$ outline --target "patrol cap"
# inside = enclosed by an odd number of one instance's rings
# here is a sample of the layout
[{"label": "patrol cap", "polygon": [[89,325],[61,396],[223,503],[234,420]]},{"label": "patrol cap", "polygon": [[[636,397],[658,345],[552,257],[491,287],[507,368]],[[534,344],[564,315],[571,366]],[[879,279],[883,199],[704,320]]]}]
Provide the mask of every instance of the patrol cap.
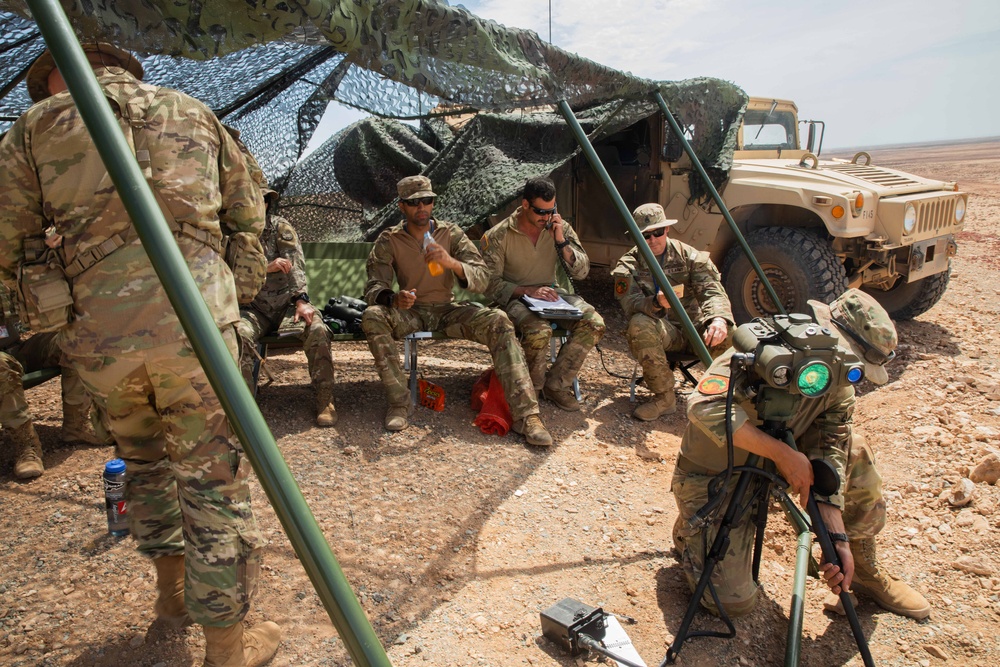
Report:
[{"label": "patrol cap", "polygon": [[[50,50],[46,49],[31,65],[26,76],[26,84],[31,100],[37,103],[49,97],[48,80],[49,75],[57,67]],[[97,54],[101,57],[108,57],[116,61],[107,65],[112,66],[116,64],[129,72],[138,79],[142,79],[144,72],[141,64],[131,53],[105,42],[92,42],[81,45],[85,54]]]},{"label": "patrol cap", "polygon": [[888,381],[888,375],[883,365],[894,358],[894,351],[898,343],[897,333],[891,318],[882,306],[871,295],[853,288],[843,293],[829,305],[813,300],[808,301],[820,324],[838,333],[842,343],[847,343],[857,356],[864,360],[866,377],[875,384],[882,385]]},{"label": "patrol cap", "polygon": [[430,179],[425,176],[419,175],[406,177],[400,180],[397,185],[398,196],[402,200],[425,197],[436,197],[437,195],[433,192]]},{"label": "patrol cap", "polygon": [[648,203],[639,206],[633,212],[633,218],[640,229],[641,233],[667,227],[677,223],[677,219],[667,219],[662,206],[656,203]]}]

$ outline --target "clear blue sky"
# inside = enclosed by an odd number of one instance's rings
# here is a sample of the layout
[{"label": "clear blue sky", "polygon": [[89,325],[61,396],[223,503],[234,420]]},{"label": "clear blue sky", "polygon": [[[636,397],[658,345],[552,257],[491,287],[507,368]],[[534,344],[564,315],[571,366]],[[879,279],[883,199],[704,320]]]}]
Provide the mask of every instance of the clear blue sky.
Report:
[{"label": "clear blue sky", "polygon": [[[614,68],[657,80],[676,80],[710,75],[732,81],[752,95],[793,99],[803,118],[827,121],[824,149],[970,138],[1000,135],[1000,0],[582,0],[463,0],[460,4],[481,17],[537,32],[545,40],[549,35],[549,5],[552,9],[552,40],[557,46]],[[359,117],[352,113],[330,115],[321,131],[324,135]]]}]

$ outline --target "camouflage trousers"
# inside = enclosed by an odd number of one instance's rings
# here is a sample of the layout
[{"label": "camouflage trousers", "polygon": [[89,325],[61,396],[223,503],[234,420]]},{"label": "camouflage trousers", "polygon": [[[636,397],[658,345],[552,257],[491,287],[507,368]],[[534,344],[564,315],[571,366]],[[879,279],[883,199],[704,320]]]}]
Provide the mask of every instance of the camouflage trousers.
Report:
[{"label": "camouflage trousers", "polygon": [[[693,349],[683,330],[666,319],[650,317],[644,314],[638,313],[630,318],[626,332],[626,338],[631,354],[642,367],[644,380],[648,388],[655,394],[666,394],[674,389],[674,375],[665,356],[667,352],[683,352],[692,353]],[[733,328],[730,327],[726,341],[708,350],[713,359],[729,348],[732,343]],[[707,325],[697,328],[700,335],[707,329]]]},{"label": "camouflage trousers", "polygon": [[[569,389],[578,375],[586,357],[601,339],[606,329],[603,319],[594,308],[577,295],[563,295],[564,299],[581,310],[585,314],[581,320],[551,320],[544,319],[531,312],[524,303],[517,299],[510,301],[505,310],[521,336],[521,343],[534,389],[538,392],[547,381],[555,389]],[[569,338],[562,346],[551,368],[547,371],[553,326],[558,326],[571,332]]]},{"label": "camouflage trousers", "polygon": [[[685,471],[685,460],[679,460],[672,479],[672,489],[678,508],[678,516],[673,531],[673,538],[690,590],[694,591],[702,573],[705,557],[715,538],[719,522],[698,530],[690,526],[689,521],[708,501],[708,486],[712,476]],[[886,508],[882,493],[882,479],[876,467],[873,453],[862,436],[853,435],[847,466],[847,484],[843,517],[848,536],[853,540],[874,537],[886,524]],[[758,588],[752,577],[752,558],[755,530],[753,522],[756,508],[750,508],[730,531],[730,544],[724,559],[717,564],[712,574],[711,581],[727,614],[734,617],[748,613],[756,603]],[[710,594],[706,590],[701,604],[714,615],[718,613]],[[731,493],[739,476],[735,474],[726,493]],[[717,518],[720,522],[728,501],[728,495]]]},{"label": "camouflage trousers", "polygon": [[[311,324],[307,325],[299,337],[302,341],[312,385],[317,391],[324,390],[332,391],[335,381],[335,373],[331,349],[331,334],[317,309]],[[256,346],[261,337],[272,334],[277,331],[284,320],[292,318],[294,313],[293,307],[281,317],[269,318],[263,313],[255,309],[241,309],[241,319],[237,322],[236,327],[241,342],[240,361],[241,372],[253,394],[253,368],[256,357]]]},{"label": "camouflage trousers", "polygon": [[450,337],[470,340],[487,346],[492,356],[494,367],[503,389],[514,419],[519,420],[540,411],[522,349],[517,341],[513,325],[503,311],[470,303],[450,303],[414,307],[406,310],[377,305],[366,308],[362,318],[362,326],[391,407],[409,406],[409,391],[395,341],[417,331],[441,331]]},{"label": "camouflage trousers", "polygon": [[[261,549],[265,542],[252,513],[248,480],[250,466],[222,408],[189,342],[185,339],[168,345],[105,357],[103,366],[88,359],[74,360],[88,389],[106,405],[111,430],[117,444],[117,454],[127,463],[126,492],[129,526],[142,554],[153,557],[185,555],[185,605],[195,623],[223,627],[240,621],[248,610],[258,576]],[[230,327],[222,335],[235,360],[237,348],[235,331]]]},{"label": "camouflage trousers", "polygon": [[[14,429],[34,419],[26,400],[22,384],[22,374],[62,365],[62,354],[56,339],[57,333],[43,333],[34,335],[0,353],[0,423],[3,427]],[[63,405],[82,406],[81,410],[85,415],[92,405],[92,400],[78,374],[73,368],[63,365],[61,378]]]}]

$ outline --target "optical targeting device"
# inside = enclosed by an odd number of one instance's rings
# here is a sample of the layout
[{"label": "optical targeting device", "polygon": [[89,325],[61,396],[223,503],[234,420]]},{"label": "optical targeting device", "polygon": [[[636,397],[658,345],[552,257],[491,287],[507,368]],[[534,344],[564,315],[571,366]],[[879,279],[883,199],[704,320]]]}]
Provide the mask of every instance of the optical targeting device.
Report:
[{"label": "optical targeting device", "polygon": [[362,334],[361,319],[367,304],[362,300],[346,296],[331,297],[323,308],[322,313],[324,321],[334,333],[341,333]]},{"label": "optical targeting device", "polygon": [[821,396],[834,388],[857,384],[865,378],[864,363],[851,349],[840,346],[837,334],[803,314],[775,315],[772,320],[758,318],[737,328],[733,340],[735,349],[742,354],[745,369],[768,386],[790,394],[811,398]]}]

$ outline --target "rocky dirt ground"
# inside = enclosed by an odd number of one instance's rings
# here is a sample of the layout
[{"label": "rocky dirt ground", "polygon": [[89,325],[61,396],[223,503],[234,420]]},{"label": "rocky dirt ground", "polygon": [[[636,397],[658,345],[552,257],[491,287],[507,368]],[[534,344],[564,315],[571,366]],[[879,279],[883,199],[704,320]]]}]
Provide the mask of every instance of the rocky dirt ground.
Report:
[{"label": "rocky dirt ground", "polygon": [[[389,435],[380,428],[385,401],[366,348],[355,344],[335,347],[339,378],[336,398],[341,418],[337,429],[315,429],[302,352],[272,358],[276,382],[261,391],[260,406],[328,541],[395,665],[583,665],[540,636],[539,612],[567,596],[637,619],[626,629],[648,664],[658,665],[678,626],[689,597],[671,547],[670,530],[676,512],[668,485],[684,422],[683,413],[646,425],[630,419],[628,380],[609,375],[595,354],[580,377],[587,398],[582,412],[568,415],[546,404],[542,415],[559,444],[547,452],[529,448],[515,437],[486,437],[473,427],[468,398],[474,379],[489,362],[483,347],[446,341],[421,345],[423,375],[447,389],[447,408],[442,414],[420,408],[407,432]],[[972,196],[949,291],[937,306],[916,320],[899,324],[900,349],[885,387],[862,386],[856,425],[875,448],[889,502],[889,524],[878,540],[882,560],[925,594],[934,606],[930,620],[918,622],[894,616],[863,600],[858,612],[878,665],[999,664],[1000,655],[1000,487],[971,481],[977,466],[1000,448],[1000,339],[996,334],[1000,293],[1000,142],[874,150],[874,162],[960,183]],[[112,449],[59,446],[60,406],[55,382],[29,391],[46,451],[46,475],[27,484],[14,480],[6,442],[0,468],[0,665],[135,665],[161,667],[201,664],[204,640],[197,627],[175,634],[152,633],[153,568],[135,553],[133,540],[107,536],[99,474]],[[258,516],[268,539],[263,577],[249,620],[272,619],[284,626],[285,640],[273,666],[350,665],[349,658],[255,479],[253,489]],[[735,640],[695,639],[684,646],[681,665],[769,665],[782,663],[795,543],[782,518],[774,514],[768,526],[762,573],[764,596],[754,613],[738,621]],[[861,664],[847,622],[822,612],[823,588],[812,579],[807,586],[802,665]],[[608,319],[609,333],[603,345],[606,370],[628,377],[633,367],[622,337],[623,322],[605,270],[597,270],[581,289]],[[700,613],[695,624],[712,623]]]}]

